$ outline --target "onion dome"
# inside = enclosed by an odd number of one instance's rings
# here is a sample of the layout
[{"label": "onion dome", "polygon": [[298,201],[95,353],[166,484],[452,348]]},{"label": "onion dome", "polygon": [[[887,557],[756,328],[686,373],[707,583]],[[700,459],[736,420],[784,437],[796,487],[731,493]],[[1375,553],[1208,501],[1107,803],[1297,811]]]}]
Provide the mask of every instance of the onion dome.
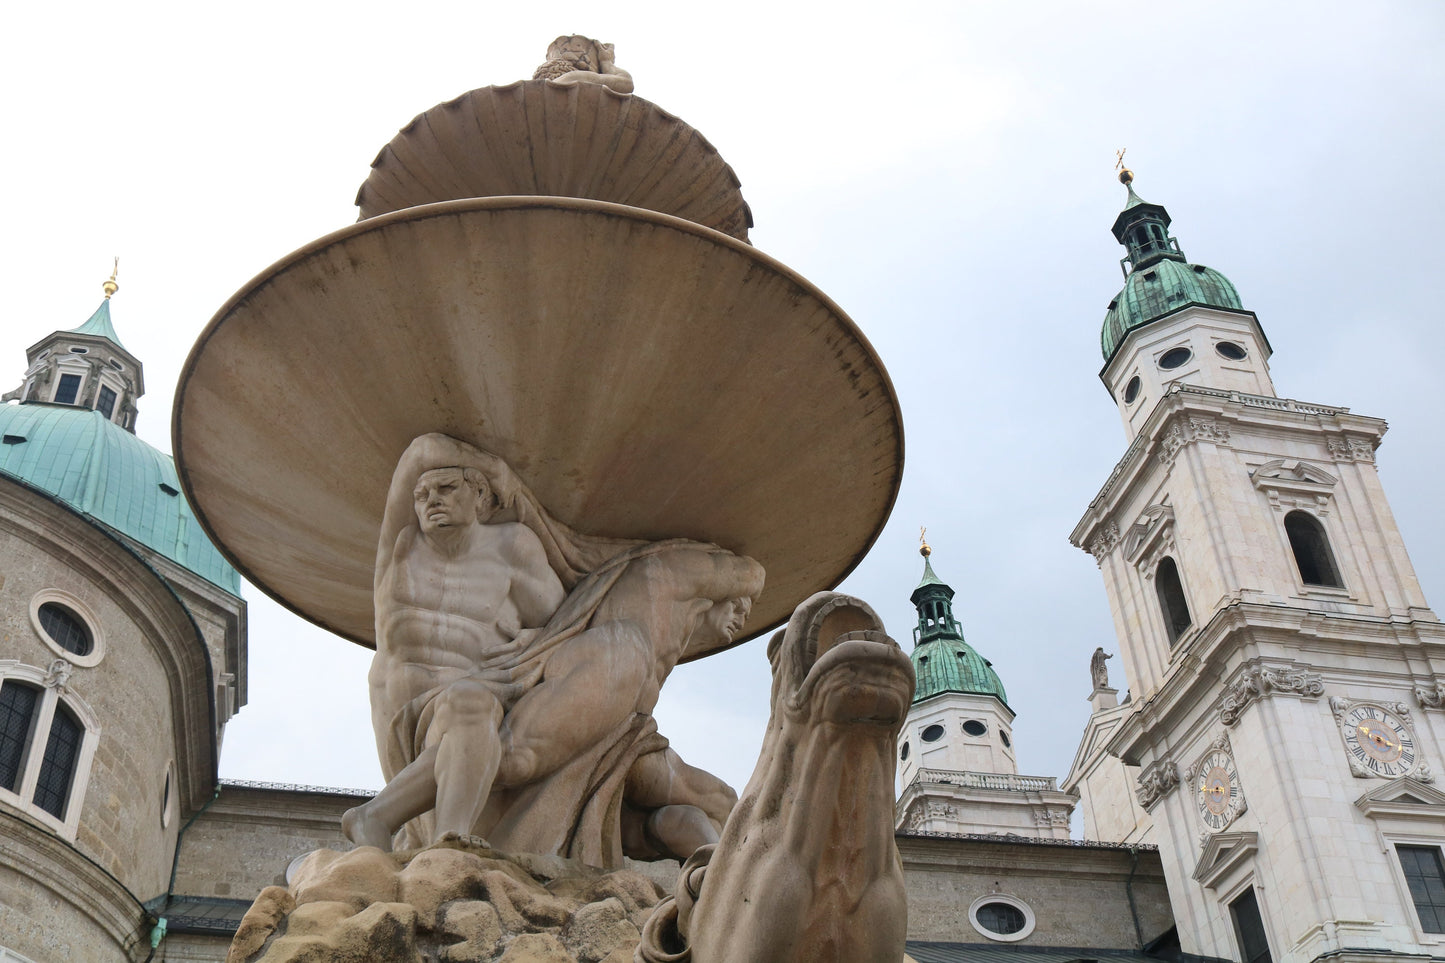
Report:
[{"label": "onion dome", "polygon": [[959,624],[952,616],[951,605],[954,590],[935,575],[929,559],[930,551],[925,543],[921,552],[926,560],[922,580],[909,597],[918,612],[918,623],[914,630],[914,648],[911,654],[917,680],[913,703],[917,704],[935,696],[949,692],[993,696],[1006,706],[1007,700],[1004,686],[988,660],[979,655],[965,640]]},{"label": "onion dome", "polygon": [[1109,303],[1101,334],[1101,349],[1107,363],[1129,332],[1191,305],[1242,311],[1243,307],[1235,287],[1223,274],[1209,267],[1188,263],[1176,239],[1167,233],[1171,220],[1165,207],[1141,199],[1132,187],[1133,173],[1124,168],[1119,177],[1128,190],[1127,203],[1112,226],[1112,233],[1128,252],[1121,262],[1126,278],[1125,286]]}]

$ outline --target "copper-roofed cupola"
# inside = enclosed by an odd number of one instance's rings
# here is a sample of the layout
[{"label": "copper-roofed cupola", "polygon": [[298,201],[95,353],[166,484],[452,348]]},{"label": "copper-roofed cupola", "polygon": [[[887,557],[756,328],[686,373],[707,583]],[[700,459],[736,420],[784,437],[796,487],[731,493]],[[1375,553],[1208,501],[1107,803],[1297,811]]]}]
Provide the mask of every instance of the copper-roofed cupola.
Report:
[{"label": "copper-roofed cupola", "polygon": [[1125,274],[1125,285],[1109,302],[1101,332],[1101,348],[1105,364],[1100,376],[1119,406],[1131,439],[1162,397],[1178,383],[1258,395],[1274,395],[1267,362],[1271,349],[1253,313],[1245,310],[1234,286],[1219,270],[1187,261],[1178,241],[1169,234],[1171,218],[1164,206],[1143,200],[1133,189],[1134,174],[1121,164],[1119,180],[1127,189],[1126,205],[1112,224],[1112,234],[1127,250],[1120,262]]},{"label": "copper-roofed cupola", "polygon": [[951,607],[954,590],[934,573],[929,558],[932,549],[924,542],[919,550],[925,560],[923,579],[909,596],[918,613],[918,623],[914,630],[915,647],[912,656],[917,677],[914,704],[945,692],[967,693],[993,696],[1006,705],[1007,701],[1004,687],[988,661],[981,656],[965,641],[960,625],[953,617]]},{"label": "copper-roofed cupola", "polygon": [[116,268],[103,284],[104,300],[84,323],[72,329],[55,331],[27,349],[27,367],[21,386],[0,397],[0,401],[55,404],[97,411],[107,420],[134,434],[137,414],[136,402],[144,392],[142,363],[121,344],[111,320],[110,301],[119,288],[117,281],[118,257]]}]

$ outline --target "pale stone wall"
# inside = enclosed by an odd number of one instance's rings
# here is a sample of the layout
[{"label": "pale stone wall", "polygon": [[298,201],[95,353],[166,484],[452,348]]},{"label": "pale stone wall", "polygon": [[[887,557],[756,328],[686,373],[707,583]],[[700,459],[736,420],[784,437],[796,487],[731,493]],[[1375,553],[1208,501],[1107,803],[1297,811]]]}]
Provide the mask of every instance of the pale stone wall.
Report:
[{"label": "pale stone wall", "polygon": [[[903,860],[909,910],[908,940],[981,943],[990,941],[968,921],[968,909],[978,898],[999,892],[1027,903],[1037,919],[1033,933],[1018,943],[997,942],[1000,947],[1072,946],[1105,949],[1136,949],[1168,930],[1173,920],[1158,853],[1152,849],[1037,841],[907,836],[900,833],[899,846]],[[1140,924],[1136,930],[1128,896],[1131,889]]]},{"label": "pale stone wall", "polygon": [[[992,696],[957,693],[943,693],[911,706],[898,740],[900,752],[899,769],[900,784],[906,786],[920,768],[976,772],[1017,773],[1017,764],[1012,739],[1013,711]],[[922,732],[934,723],[943,727],[943,736],[932,743],[923,740]],[[969,720],[981,721],[987,728],[983,734],[974,737],[961,728]],[[902,758],[902,748],[905,744],[909,747],[908,758]]]},{"label": "pale stone wall", "polygon": [[370,797],[370,792],[339,790],[299,790],[223,783],[216,799],[194,822],[182,842],[175,892],[184,895],[252,899],[267,885],[284,885],[287,866],[298,857],[318,849],[346,850],[352,847],[339,828],[341,813]]},{"label": "pale stone wall", "polygon": [[[66,697],[86,705],[100,728],[89,770],[77,774],[75,786],[85,781],[82,798],[69,802],[71,814],[78,802],[78,826],[57,831],[142,900],[164,891],[176,829],[175,822],[162,827],[163,790],[168,763],[175,757],[174,696],[154,633],[171,626],[157,626],[147,610],[168,605],[183,619],[183,610],[158,579],[118,543],[58,505],[3,480],[0,485],[0,631],[4,657],[44,670],[60,656],[41,639],[30,618],[30,600],[43,589],[60,589],[78,598],[95,615],[103,640],[103,656],[95,666],[74,665],[65,686]],[[0,804],[46,820],[14,795],[0,794]]]}]

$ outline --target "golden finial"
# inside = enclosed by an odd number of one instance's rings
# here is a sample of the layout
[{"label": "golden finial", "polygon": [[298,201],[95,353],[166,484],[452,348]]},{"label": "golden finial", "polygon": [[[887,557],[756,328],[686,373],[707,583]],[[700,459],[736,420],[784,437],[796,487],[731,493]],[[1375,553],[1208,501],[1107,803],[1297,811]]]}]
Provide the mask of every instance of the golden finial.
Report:
[{"label": "golden finial", "polygon": [[1131,184],[1134,176],[1132,171],[1124,165],[1124,156],[1127,148],[1122,148],[1115,152],[1117,158],[1115,169],[1119,171],[1118,178],[1121,183],[1127,186]]},{"label": "golden finial", "polygon": [[118,263],[119,259],[117,255],[114,260],[112,273],[107,281],[104,282],[103,289],[106,300],[109,300],[118,290],[118,286],[116,279],[118,272]]},{"label": "golden finial", "polygon": [[920,525],[920,534],[919,538],[920,542],[920,555],[926,558],[931,555],[931,549],[926,540],[926,527]]}]

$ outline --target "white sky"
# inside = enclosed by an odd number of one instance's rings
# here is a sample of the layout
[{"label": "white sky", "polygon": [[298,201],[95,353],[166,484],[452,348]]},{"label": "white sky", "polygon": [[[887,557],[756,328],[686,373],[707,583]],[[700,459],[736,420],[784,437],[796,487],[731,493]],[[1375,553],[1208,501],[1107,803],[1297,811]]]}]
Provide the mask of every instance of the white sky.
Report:
[{"label": "white sky", "polygon": [[[121,339],[147,366],[138,434],[167,451],[174,380],[196,335],[233,290],[288,251],[354,220],[353,196],[377,150],[415,114],[473,87],[528,77],[554,36],[578,31],[614,43],[640,94],[699,128],[736,169],[757,221],[753,243],[811,279],[852,315],[884,359],[902,400],[909,452],[902,493],[884,537],[843,588],[870,601],[905,645],[910,636],[918,525],[927,523],[938,573],[958,590],[954,608],[971,643],[996,665],[1009,691],[1022,772],[1063,776],[1087,714],[1088,658],[1096,644],[1118,651],[1096,565],[1065,539],[1125,447],[1116,409],[1098,380],[1100,320],[1121,279],[1109,226],[1125,198],[1111,171],[1116,147],[1127,146],[1141,196],[1168,206],[1185,254],[1230,276],[1271,339],[1279,394],[1391,419],[1378,465],[1428,598],[1445,606],[1445,560],[1440,503],[1444,342],[1440,314],[1445,8],[1434,3],[1071,3],[726,4],[695,15],[678,4],[459,4],[27,5],[9,13],[0,51],[1,173],[10,187],[8,228],[0,239],[0,391],[20,383],[25,346],[92,313],[113,254],[123,257],[113,316]],[[363,682],[369,653],[314,629],[250,590],[250,703],[228,729],[223,776],[334,785],[379,786]],[[767,714],[767,665],[761,641],[674,672],[657,715],[682,756],[741,787],[751,770]]]}]

